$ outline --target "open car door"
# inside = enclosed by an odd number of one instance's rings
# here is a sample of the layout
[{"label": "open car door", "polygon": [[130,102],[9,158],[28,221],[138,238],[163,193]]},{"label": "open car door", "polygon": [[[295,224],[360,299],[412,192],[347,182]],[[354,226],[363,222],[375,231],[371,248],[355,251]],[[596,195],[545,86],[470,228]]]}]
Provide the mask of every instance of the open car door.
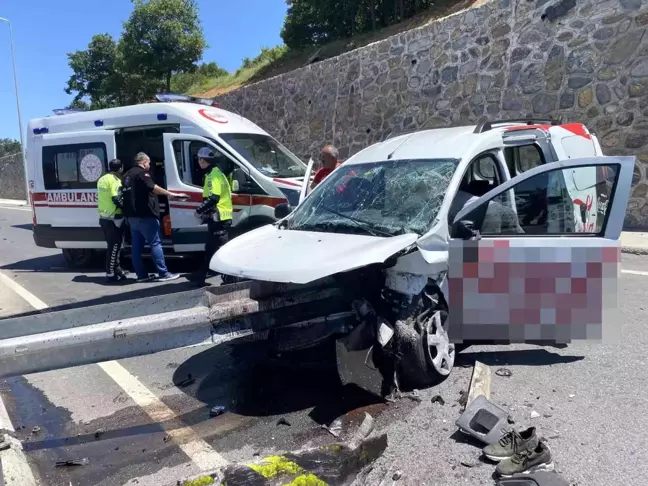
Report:
[{"label": "open car door", "polygon": [[[499,343],[526,342],[567,343],[573,340],[601,340],[606,336],[618,306],[619,242],[630,192],[635,157],[592,157],[566,160],[538,166],[506,182],[459,211],[451,228],[449,255],[448,293],[451,342],[486,341]],[[590,196],[584,217],[588,221],[578,221],[582,211],[574,211],[575,199],[581,199],[584,192]],[[603,322],[608,326],[603,335]]]},{"label": "open car door", "polygon": [[302,183],[299,200],[299,205],[303,201],[310,191],[310,187],[312,179],[311,177],[314,165],[314,159],[310,158]]}]

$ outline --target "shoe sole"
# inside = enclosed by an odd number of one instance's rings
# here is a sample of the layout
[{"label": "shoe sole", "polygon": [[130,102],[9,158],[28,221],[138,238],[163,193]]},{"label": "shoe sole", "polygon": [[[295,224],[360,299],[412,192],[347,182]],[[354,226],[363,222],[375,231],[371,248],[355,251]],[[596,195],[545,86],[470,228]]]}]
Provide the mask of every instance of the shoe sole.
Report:
[{"label": "shoe sole", "polygon": [[553,461],[541,464],[532,467],[524,471],[517,473],[510,474],[506,475],[501,473],[499,475],[503,478],[510,478],[516,475],[521,474],[530,474],[541,471],[552,472],[555,470],[555,465]]},{"label": "shoe sole", "polygon": [[156,282],[166,282],[176,280],[180,278],[180,277],[181,276],[177,275],[171,278],[159,278],[153,280]]},{"label": "shoe sole", "polygon": [[499,457],[486,454],[484,454],[485,457],[491,461],[499,463],[500,462],[513,456],[505,456]]}]

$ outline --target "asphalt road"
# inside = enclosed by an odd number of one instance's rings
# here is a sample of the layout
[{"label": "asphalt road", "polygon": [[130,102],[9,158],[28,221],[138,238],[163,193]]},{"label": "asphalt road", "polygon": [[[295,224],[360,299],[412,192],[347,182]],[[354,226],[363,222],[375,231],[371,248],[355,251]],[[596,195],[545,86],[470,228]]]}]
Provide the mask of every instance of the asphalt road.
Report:
[{"label": "asphalt road", "polygon": [[[479,460],[479,447],[456,432],[460,391],[467,390],[475,358],[496,368],[507,367],[513,372],[509,379],[493,374],[492,401],[509,410],[520,427],[535,425],[548,440],[558,468],[572,483],[580,485],[641,484],[648,479],[648,449],[644,448],[648,417],[644,412],[648,399],[644,375],[647,338],[644,328],[648,290],[648,257],[624,255],[623,269],[640,273],[623,273],[620,281],[622,302],[620,322],[612,323],[621,335],[620,344],[575,343],[563,349],[522,346],[469,348],[460,355],[458,366],[442,385],[421,392],[422,402],[404,399],[388,406],[371,403],[371,398],[352,389],[340,389],[328,347],[291,358],[264,359],[256,348],[193,348],[160,353],[155,355],[38,374],[0,381],[0,393],[28,464],[39,486],[97,485],[102,486],[166,484],[195,473],[222,459],[240,461],[310,445],[329,444],[336,440],[319,426],[344,414],[344,433],[351,433],[366,411],[377,417],[377,429],[388,433],[389,447],[371,470],[357,479],[358,485],[490,485],[494,467]],[[0,270],[50,307],[97,304],[186,289],[184,282],[119,287],[102,285],[101,270],[85,273],[67,270],[59,251],[34,247],[31,232],[31,213],[18,208],[0,208]],[[32,311],[31,305],[0,281],[0,316]],[[28,484],[7,463],[21,460],[0,453],[8,486]],[[55,468],[55,461],[88,458],[87,466]],[[227,407],[227,414],[210,419],[208,409],[216,404]],[[196,382],[184,388],[174,385],[191,374]],[[430,398],[440,393],[446,405],[432,404]],[[396,470],[403,474],[397,482],[391,479]],[[276,425],[281,416],[292,425]],[[532,410],[541,417],[530,419]],[[4,426],[0,406],[0,428]]]}]

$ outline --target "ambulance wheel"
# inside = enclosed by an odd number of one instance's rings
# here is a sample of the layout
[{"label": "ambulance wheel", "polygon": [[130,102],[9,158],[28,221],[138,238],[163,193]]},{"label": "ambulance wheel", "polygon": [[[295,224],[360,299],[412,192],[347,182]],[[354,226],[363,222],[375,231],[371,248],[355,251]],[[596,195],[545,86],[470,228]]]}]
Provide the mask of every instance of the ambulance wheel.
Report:
[{"label": "ambulance wheel", "polygon": [[90,249],[63,249],[62,252],[65,259],[67,263],[70,268],[76,268],[83,269],[88,268],[93,265],[94,257],[94,251]]}]

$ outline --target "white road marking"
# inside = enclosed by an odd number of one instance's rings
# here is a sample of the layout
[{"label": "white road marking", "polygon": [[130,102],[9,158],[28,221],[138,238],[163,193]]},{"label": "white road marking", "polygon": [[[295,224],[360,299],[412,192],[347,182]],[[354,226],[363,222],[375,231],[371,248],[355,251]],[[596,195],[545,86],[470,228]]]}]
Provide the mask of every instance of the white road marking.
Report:
[{"label": "white road marking", "polygon": [[227,460],[218,453],[206,442],[197,436],[190,426],[173,427],[180,422],[174,411],[172,410],[147,388],[132,374],[116,361],[111,361],[98,364],[106,374],[110,377],[146,412],[153,421],[164,426],[168,434],[194,463],[202,470],[209,470],[227,465]]},{"label": "white road marking", "polygon": [[2,272],[0,272],[0,280],[8,287],[21,297],[34,308],[38,310],[42,310],[48,308],[48,305],[26,289],[20,285],[8,276]]},{"label": "white road marking", "polygon": [[4,430],[14,433],[15,429],[8,414],[6,407],[0,396],[0,430]]},{"label": "white road marking", "polygon": [[[196,434],[192,428],[183,424],[172,409],[165,404],[133,375],[115,360],[97,364],[106,374],[146,412],[153,421],[160,424],[174,441],[192,461],[202,470],[208,470],[224,466],[228,463],[226,459]],[[19,284],[0,272],[0,280],[36,309],[40,310],[48,308],[49,306]],[[30,486],[37,483],[22,482],[20,486]],[[0,424],[3,417],[0,409]],[[5,462],[3,457],[3,472]],[[4,405],[0,408],[4,409]]]},{"label": "white road marking", "polygon": [[[37,482],[28,462],[27,458],[23,451],[20,441],[8,435],[16,432],[15,428],[11,420],[1,395],[0,396],[0,430],[10,433],[4,435],[4,439],[12,444],[10,448],[0,452],[0,465],[3,479],[6,486],[37,486]],[[0,279],[4,285],[22,297],[26,297],[16,291],[16,285],[11,279],[0,272]]]},{"label": "white road marking", "polygon": [[648,276],[648,271],[627,270],[626,270],[622,268],[621,273],[623,273],[635,275]]},{"label": "white road marking", "polygon": [[32,212],[32,208],[20,207],[6,206],[0,205],[0,209],[6,209],[22,211],[27,211]]}]

